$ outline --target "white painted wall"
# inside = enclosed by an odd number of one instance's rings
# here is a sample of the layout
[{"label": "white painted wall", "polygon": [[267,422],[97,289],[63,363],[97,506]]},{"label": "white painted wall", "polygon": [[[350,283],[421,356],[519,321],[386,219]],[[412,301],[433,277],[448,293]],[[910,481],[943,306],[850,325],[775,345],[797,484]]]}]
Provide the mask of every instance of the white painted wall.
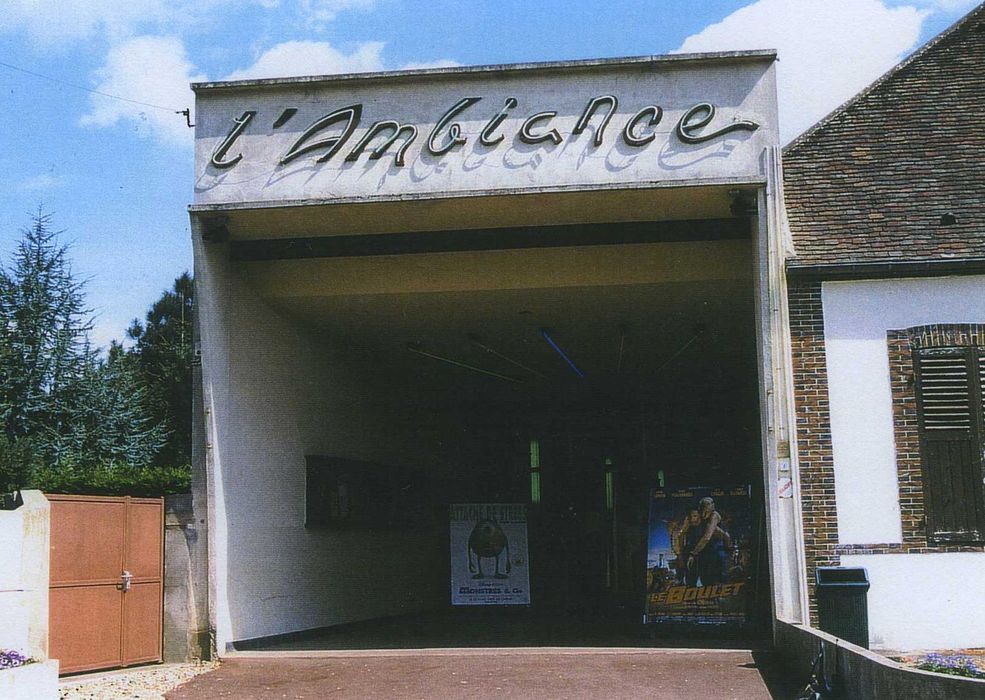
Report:
[{"label": "white painted wall", "polygon": [[[985,323],[985,276],[960,277],[825,283],[822,287],[830,400],[839,542],[845,544],[899,543],[902,539],[886,331],[936,323]],[[871,584],[868,600],[871,644],[875,647],[902,650],[985,646],[985,605],[982,601],[982,583],[985,579],[985,554],[979,553],[842,555],[841,565],[867,567]]]},{"label": "white painted wall", "polygon": [[842,566],[863,566],[868,570],[871,586],[868,597],[871,648],[900,650],[973,648],[985,646],[985,604],[982,599],[982,582],[985,578],[985,553],[950,553],[946,554],[894,554],[841,556]]},{"label": "white painted wall", "polygon": [[941,278],[840,282],[825,282],[822,288],[839,538],[841,544],[900,543],[902,536],[900,518],[886,331],[934,323],[985,323],[985,276]]},{"label": "white painted wall", "polygon": [[0,649],[11,649],[37,659],[47,659],[48,642],[50,506],[41,491],[27,490],[22,493],[23,505],[12,511],[0,511]]},{"label": "white painted wall", "polygon": [[220,652],[233,641],[428,609],[444,602],[447,591],[440,573],[444,553],[439,538],[419,533],[383,531],[329,531],[304,529],[305,454],[323,454],[405,465],[434,455],[433,438],[437,419],[416,415],[413,432],[400,417],[401,408],[364,368],[340,361],[325,345],[308,336],[260,299],[242,278],[228,268],[224,246],[196,243],[196,279],[203,305],[202,343],[204,390],[210,425],[209,446],[212,468],[213,530],[210,541],[213,572],[213,612]]}]

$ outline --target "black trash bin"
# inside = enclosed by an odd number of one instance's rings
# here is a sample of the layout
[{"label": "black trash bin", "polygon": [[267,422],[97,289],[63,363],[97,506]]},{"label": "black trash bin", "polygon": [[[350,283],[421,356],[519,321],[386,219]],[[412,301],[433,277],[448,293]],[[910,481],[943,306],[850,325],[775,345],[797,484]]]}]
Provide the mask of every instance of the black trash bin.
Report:
[{"label": "black trash bin", "polygon": [[870,586],[866,569],[861,567],[819,567],[816,571],[816,591],[819,626],[821,630],[864,648],[869,648],[869,639],[867,604],[867,593]]}]

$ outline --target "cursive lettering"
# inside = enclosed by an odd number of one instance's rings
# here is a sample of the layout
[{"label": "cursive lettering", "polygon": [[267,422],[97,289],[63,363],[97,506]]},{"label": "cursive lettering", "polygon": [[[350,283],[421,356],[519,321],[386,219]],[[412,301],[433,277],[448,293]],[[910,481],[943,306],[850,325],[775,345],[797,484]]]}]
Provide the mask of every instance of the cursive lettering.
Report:
[{"label": "cursive lettering", "polygon": [[737,130],[756,131],[759,127],[758,123],[742,120],[736,121],[718,130],[699,134],[694,133],[707,125],[713,120],[716,110],[713,104],[705,102],[691,107],[681,118],[677,125],[676,130],[679,139],[685,143],[692,144],[702,143]]},{"label": "cursive lettering", "polygon": [[517,106],[518,102],[515,97],[508,97],[505,101],[504,106],[487,124],[482,131],[480,135],[480,141],[484,146],[491,147],[496,145],[504,139],[504,135],[493,136],[496,130],[502,122],[506,119],[509,111]]},{"label": "cursive lettering", "polygon": [[623,139],[628,145],[636,147],[642,147],[654,140],[657,135],[652,131],[644,136],[638,135],[637,128],[643,119],[648,117],[647,124],[648,127],[654,127],[659,124],[663,115],[663,111],[661,107],[652,105],[643,108],[634,115],[626,124],[623,130]]},{"label": "cursive lettering", "polygon": [[553,128],[548,131],[542,133],[536,134],[532,132],[533,126],[539,122],[546,122],[558,115],[556,111],[546,111],[532,115],[525,120],[521,126],[519,133],[519,137],[522,142],[533,145],[541,142],[550,141],[557,145],[562,142],[562,138],[559,132]]},{"label": "cursive lettering", "polygon": [[587,127],[591,118],[600,105],[604,103],[608,103],[609,107],[601,122],[596,129],[593,140],[594,146],[598,148],[602,143],[604,131],[616,110],[618,105],[618,101],[616,97],[611,95],[605,95],[592,98],[586,106],[584,111],[572,132],[575,135],[582,133]]},{"label": "cursive lettering", "polygon": [[416,125],[402,124],[394,120],[382,120],[374,123],[345,159],[349,163],[357,160],[375,136],[389,129],[392,133],[370,153],[369,160],[379,160],[404,132],[408,131],[403,143],[396,152],[394,162],[395,166],[402,167],[405,163],[405,153],[418,134]]},{"label": "cursive lettering", "polygon": [[[462,129],[460,124],[454,123],[448,124],[453,118],[470,106],[480,101],[482,97],[466,97],[459,101],[440,118],[430,133],[426,145],[428,152],[437,157],[448,152],[457,145],[464,145],[468,139],[461,135]],[[448,131],[449,141],[443,146],[435,146],[435,140],[444,129],[448,125]]]},{"label": "cursive lettering", "polygon": [[217,147],[212,154],[210,161],[213,166],[220,169],[224,169],[234,166],[243,158],[242,152],[230,159],[226,160],[224,159],[227,152],[256,114],[256,111],[245,111],[238,119],[234,119],[234,125],[225,138]]},{"label": "cursive lettering", "polygon": [[[357,129],[363,113],[363,103],[357,103],[330,112],[312,122],[295,140],[280,159],[279,164],[285,165],[305,154],[318,150],[324,152],[315,162],[322,163],[329,160],[345,146]],[[343,159],[347,162],[355,162],[369,150],[368,160],[376,161],[393,151],[395,167],[406,165],[407,154],[419,135],[419,125],[384,118],[373,123]],[[757,131],[760,125],[752,121],[738,119],[715,128],[716,107],[711,102],[701,102],[684,111],[672,133],[684,144],[700,144],[736,131]],[[467,143],[462,124],[455,118],[484,98],[473,96],[460,99],[437,120],[427,137],[423,150],[438,158]],[[619,104],[616,95],[607,94],[591,97],[570,132],[574,136],[584,133],[595,122],[592,144],[596,148],[603,144],[606,129],[616,116]],[[636,148],[645,147],[656,139],[658,126],[663,119],[664,109],[657,105],[647,105],[635,112],[622,126],[621,137],[626,145]],[[560,145],[565,137],[551,123],[558,115],[557,109],[533,113],[522,121],[515,135],[522,143],[533,145],[548,143]],[[214,169],[232,168],[245,157],[242,153],[229,157],[229,152],[258,112],[250,109],[233,120],[233,126],[212,153],[209,162]],[[510,134],[502,128],[518,103],[518,98],[511,96],[505,98],[502,108],[485,123],[478,136],[479,142],[488,149],[501,144]],[[298,111],[292,107],[284,109],[273,125],[274,130],[282,126]]]},{"label": "cursive lettering", "polygon": [[[355,104],[332,112],[320,118],[310,125],[292,145],[281,159],[279,164],[284,165],[304,154],[317,149],[328,148],[327,152],[316,161],[320,163],[329,160],[344,144],[356,129],[361,116],[362,104]],[[341,134],[309,143],[308,140],[324,129],[339,122],[345,123]]]}]

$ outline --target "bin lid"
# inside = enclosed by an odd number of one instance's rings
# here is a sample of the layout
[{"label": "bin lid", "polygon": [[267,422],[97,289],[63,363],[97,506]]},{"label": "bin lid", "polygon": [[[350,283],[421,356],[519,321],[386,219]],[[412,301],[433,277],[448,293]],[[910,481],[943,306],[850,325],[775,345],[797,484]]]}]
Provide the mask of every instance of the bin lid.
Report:
[{"label": "bin lid", "polygon": [[818,567],[815,574],[818,587],[828,588],[833,587],[850,587],[855,588],[860,587],[869,588],[869,581],[867,571],[864,567]]}]

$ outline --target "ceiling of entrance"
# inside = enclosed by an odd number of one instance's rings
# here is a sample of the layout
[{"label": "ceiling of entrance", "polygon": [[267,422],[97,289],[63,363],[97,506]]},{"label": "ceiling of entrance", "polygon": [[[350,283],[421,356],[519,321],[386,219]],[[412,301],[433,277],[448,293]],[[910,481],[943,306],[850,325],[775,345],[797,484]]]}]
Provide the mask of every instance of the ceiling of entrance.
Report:
[{"label": "ceiling of entrance", "polygon": [[[248,264],[248,277],[268,300],[337,353],[388,379],[396,394],[413,393],[446,402],[483,401],[514,404],[538,396],[590,387],[593,392],[633,399],[662,391],[674,395],[698,387],[755,382],[755,347],[751,249],[746,241],[719,241],[714,243],[600,247],[575,251],[578,259],[558,250],[501,259],[487,253],[455,256],[438,264],[432,256],[408,256],[392,261],[312,261]],[[388,274],[369,268],[351,269],[362,264],[383,264]],[[278,284],[265,277],[276,273]]]},{"label": "ceiling of entrance", "polygon": [[[737,184],[615,189],[596,188],[586,191],[528,193],[513,195],[487,195],[465,194],[454,197],[339,204],[331,201],[257,207],[221,207],[221,218],[230,238],[236,240],[276,239],[296,237],[393,232],[426,231],[515,226],[555,226],[567,224],[713,219],[731,217]],[[206,207],[201,216],[208,218],[210,210]]]}]

